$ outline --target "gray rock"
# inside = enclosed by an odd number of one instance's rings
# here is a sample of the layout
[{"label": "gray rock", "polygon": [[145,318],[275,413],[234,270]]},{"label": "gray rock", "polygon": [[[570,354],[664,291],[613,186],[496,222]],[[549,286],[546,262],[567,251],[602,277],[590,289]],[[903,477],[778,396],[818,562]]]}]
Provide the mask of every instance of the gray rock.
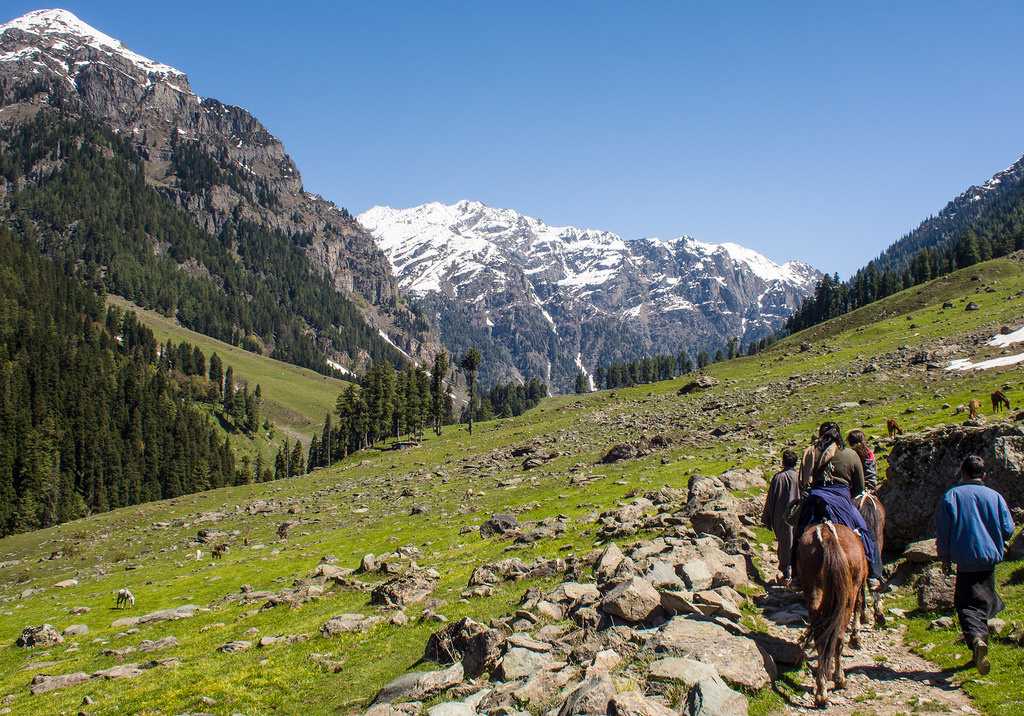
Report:
[{"label": "gray rock", "polygon": [[922,611],[948,611],[953,609],[954,583],[954,575],[946,575],[942,569],[936,565],[920,576],[917,585],[917,592],[918,608]]},{"label": "gray rock", "polygon": [[640,691],[630,691],[616,694],[611,701],[609,712],[612,716],[678,716],[675,711],[661,704],[646,698]]},{"label": "gray rock", "polygon": [[937,543],[935,538],[913,542],[904,551],[903,556],[910,562],[918,564],[923,564],[937,561],[938,557],[937,552]]},{"label": "gray rock", "polygon": [[687,716],[747,716],[748,712],[747,698],[742,694],[731,689],[719,679],[704,679],[697,683],[690,691],[687,698],[686,709]]},{"label": "gray rock", "polygon": [[335,636],[343,633],[362,632],[383,621],[383,617],[376,615],[368,616],[368,615],[345,613],[331,618],[322,626],[320,631],[323,636],[328,637]]},{"label": "gray rock", "polygon": [[216,650],[226,653],[234,653],[246,651],[252,648],[253,644],[251,641],[243,640],[235,640],[222,645]]},{"label": "gray rock", "polygon": [[475,678],[494,669],[501,657],[501,650],[505,640],[504,634],[498,630],[489,628],[467,617],[450,624],[431,635],[428,640],[424,655],[425,659],[442,664],[449,664],[461,659],[466,677]]},{"label": "gray rock", "polygon": [[143,640],[138,647],[138,651],[146,653],[167,648],[178,646],[179,642],[175,636],[168,636],[157,640]]},{"label": "gray rock", "polygon": [[421,701],[463,682],[464,676],[464,671],[461,663],[456,663],[443,670],[420,672],[414,672],[402,675],[383,687],[374,698],[374,704],[392,703],[398,701]]},{"label": "gray rock", "polygon": [[703,560],[698,559],[694,559],[687,562],[680,567],[679,571],[689,590],[696,591],[709,589],[713,583],[713,574]]},{"label": "gray rock", "polygon": [[480,535],[485,538],[497,535],[504,535],[510,533],[518,532],[520,528],[520,524],[513,514],[496,514],[482,524],[480,528]]},{"label": "gray rock", "polygon": [[29,626],[24,628],[21,634],[16,641],[16,645],[20,647],[48,647],[63,643],[65,638],[50,624],[43,624],[39,626]]},{"label": "gray rock", "polygon": [[609,676],[603,673],[599,673],[588,677],[573,691],[567,697],[559,709],[558,716],[576,716],[580,715],[595,716],[602,716],[608,713],[610,700],[616,695],[615,687]]},{"label": "gray rock", "polygon": [[657,590],[645,579],[634,577],[617,586],[605,595],[601,602],[601,610],[610,615],[635,623],[647,620],[660,605],[661,598]]},{"label": "gray rock", "polygon": [[79,636],[87,634],[89,631],[88,626],[84,624],[71,624],[63,630],[63,636]]},{"label": "gray rock", "polygon": [[153,623],[163,621],[172,621],[192,617],[200,608],[200,606],[188,604],[177,607],[161,610],[137,617],[126,617],[115,620],[111,625],[113,628],[132,627],[142,624]]},{"label": "gray rock", "polygon": [[598,559],[595,565],[595,574],[600,581],[606,581],[613,575],[625,556],[619,546],[613,542],[606,547]]},{"label": "gray rock", "polygon": [[556,661],[550,653],[539,652],[521,647],[515,647],[508,650],[501,659],[497,672],[499,677],[505,681],[511,681],[529,676],[533,673],[551,666]]},{"label": "gray rock", "polygon": [[649,639],[648,646],[658,652],[687,657],[714,666],[724,680],[751,689],[760,689],[769,685],[777,672],[771,658],[751,639],[733,634],[717,623],[687,617],[677,616]]},{"label": "gray rock", "polygon": [[90,679],[90,675],[83,672],[75,672],[75,673],[53,676],[40,674],[35,676],[32,680],[30,687],[30,693],[36,695],[71,686],[84,682]]},{"label": "gray rock", "polygon": [[371,593],[371,604],[389,607],[402,607],[423,601],[432,593],[438,582],[437,576],[429,570],[417,570],[397,577],[375,587]]},{"label": "gray rock", "polygon": [[702,680],[720,678],[717,670],[714,666],[693,659],[682,657],[666,657],[652,662],[649,668],[649,677],[654,680],[680,682],[688,687],[692,687]]}]

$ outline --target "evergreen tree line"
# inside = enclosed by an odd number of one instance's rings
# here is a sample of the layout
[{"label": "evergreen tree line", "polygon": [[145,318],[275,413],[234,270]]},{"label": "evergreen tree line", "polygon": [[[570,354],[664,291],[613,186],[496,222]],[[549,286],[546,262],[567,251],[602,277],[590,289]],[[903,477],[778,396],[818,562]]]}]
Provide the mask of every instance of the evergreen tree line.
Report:
[{"label": "evergreen tree line", "polygon": [[[228,485],[241,480],[227,438],[222,439],[205,412],[194,403],[184,375],[170,366],[153,334],[133,314],[105,308],[102,298],[74,277],[74,266],[41,256],[35,237],[0,228],[0,535],[40,528],[115,508]],[[173,352],[175,362],[188,353],[194,371],[197,354],[178,346]]]},{"label": "evergreen tree line", "polygon": [[[1004,256],[1014,251],[1024,249],[1024,187],[1018,186],[983,201],[984,206],[966,213],[970,217],[954,219],[955,225],[960,227],[954,236],[948,237],[938,231],[938,220],[930,219],[915,233],[903,238],[844,282],[837,274],[824,276],[817,284],[813,295],[804,300],[785,326],[789,332],[799,331],[843,314],[900,291],[983,261]],[[943,225],[951,219],[946,216]]]},{"label": "evergreen tree line", "polygon": [[[373,360],[404,364],[405,358],[369,326],[356,306],[334,288],[330,275],[314,267],[304,252],[312,237],[269,230],[247,221],[236,212],[215,236],[201,229],[188,214],[145,182],[142,162],[130,142],[88,118],[66,119],[44,110],[31,121],[0,131],[0,176],[19,190],[9,196],[10,221],[97,291],[120,294],[145,307],[175,317],[189,328],[250,350],[270,345],[273,357],[331,374],[324,357],[331,349],[354,355],[365,349]],[[227,181],[224,168],[210,167],[211,158],[186,142],[175,144],[174,165],[185,185],[198,192],[209,181]],[[50,173],[40,177],[39,166],[56,167]]]},{"label": "evergreen tree line", "polygon": [[[201,349],[185,341],[175,345],[169,338],[166,343],[158,348],[158,366],[193,380],[183,381],[181,386],[192,400],[204,402],[216,407],[220,416],[227,419],[227,425],[233,430],[253,434],[260,428],[260,407],[262,403],[261,385],[257,384],[254,391],[250,394],[248,384],[244,382],[236,383],[233,367],[225,366],[216,352],[212,353],[208,362]],[[116,323],[116,308],[110,307],[107,315],[114,314]]]},{"label": "evergreen tree line", "polygon": [[357,385],[352,384],[338,395],[334,414],[327,414],[321,434],[313,435],[304,463],[300,445],[282,446],[275,462],[275,477],[294,476],[315,468],[327,466],[355,452],[383,443],[388,439],[419,438],[429,429],[440,435],[442,426],[454,423],[454,397],[451,390],[451,366],[448,354],[442,351],[436,356],[430,373],[418,366],[397,370],[390,362],[374,362]]},{"label": "evergreen tree line", "polygon": [[[537,378],[531,378],[525,383],[513,382],[497,385],[476,397],[472,404],[474,408],[472,415],[473,421],[482,421],[497,418],[515,417],[534,407],[549,394],[547,386]],[[461,422],[469,422],[469,404],[463,410]]]}]

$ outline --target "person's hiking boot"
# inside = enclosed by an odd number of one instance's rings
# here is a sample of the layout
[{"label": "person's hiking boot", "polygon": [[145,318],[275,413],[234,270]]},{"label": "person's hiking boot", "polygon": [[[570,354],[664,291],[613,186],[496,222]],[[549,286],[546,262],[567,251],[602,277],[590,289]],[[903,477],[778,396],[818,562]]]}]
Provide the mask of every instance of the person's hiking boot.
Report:
[{"label": "person's hiking boot", "polygon": [[973,648],[973,656],[974,664],[979,674],[984,676],[988,674],[990,670],[990,663],[988,657],[988,647],[986,641],[982,639],[975,640]]},{"label": "person's hiking boot", "polygon": [[881,581],[876,578],[872,578],[868,580],[868,586],[871,592],[876,592],[880,591],[881,587]]}]

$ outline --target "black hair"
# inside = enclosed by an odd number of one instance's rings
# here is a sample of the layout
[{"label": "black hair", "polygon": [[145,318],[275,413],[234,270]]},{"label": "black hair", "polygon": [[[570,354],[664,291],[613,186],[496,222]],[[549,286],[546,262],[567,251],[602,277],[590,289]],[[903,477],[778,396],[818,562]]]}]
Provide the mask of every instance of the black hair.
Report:
[{"label": "black hair", "polygon": [[975,454],[971,454],[964,459],[961,465],[962,472],[970,479],[979,479],[985,474],[985,464],[983,459],[979,456]]},{"label": "black hair", "polygon": [[819,445],[820,449],[825,450],[833,443],[842,448],[843,446],[843,440],[840,427],[836,422],[824,422],[819,428]]},{"label": "black hair", "polygon": [[791,449],[785,449],[782,454],[782,463],[784,468],[791,468],[796,466],[799,459],[797,453]]}]

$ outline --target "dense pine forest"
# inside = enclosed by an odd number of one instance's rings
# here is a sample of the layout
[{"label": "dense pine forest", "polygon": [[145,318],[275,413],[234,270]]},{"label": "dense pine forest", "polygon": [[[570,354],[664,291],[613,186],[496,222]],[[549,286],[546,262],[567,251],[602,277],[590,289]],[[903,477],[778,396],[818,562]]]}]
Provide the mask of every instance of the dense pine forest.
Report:
[{"label": "dense pine forest", "polygon": [[[334,288],[328,275],[315,271],[304,251],[310,237],[270,231],[236,216],[214,237],[197,226],[186,213],[145,182],[142,164],[132,145],[98,123],[87,119],[66,119],[42,111],[31,121],[0,133],[0,177],[16,190],[9,199],[10,219],[21,232],[38,241],[45,252],[70,266],[92,288],[122,295],[143,306],[177,318],[184,326],[239,346],[329,374],[325,348],[356,355],[364,347],[373,359],[402,364],[405,358],[364,321],[357,307]],[[187,142],[175,142],[172,162],[184,183],[195,190],[215,180],[230,183],[232,174]],[[258,191],[253,201],[270,202],[269,192]]]},{"label": "dense pine forest", "polygon": [[41,256],[32,237],[0,227],[0,523],[0,535],[39,528],[123,506],[229,485],[249,478],[237,473],[231,448],[198,401],[218,401],[228,406],[240,429],[252,429],[259,419],[259,391],[235,390],[227,376],[223,386],[206,378],[224,368],[216,355],[208,358],[189,344],[161,346],[132,313],[105,307],[102,298],[74,277],[73,266]]},{"label": "dense pine forest", "polygon": [[942,215],[925,222],[915,231],[899,240],[844,282],[836,275],[825,275],[817,285],[814,295],[806,299],[787,323],[786,330],[793,332],[815,325],[905,289],[989,259],[1002,257],[1014,251],[1024,249],[1024,182],[976,195],[978,200],[960,200],[955,212],[948,208]]}]

